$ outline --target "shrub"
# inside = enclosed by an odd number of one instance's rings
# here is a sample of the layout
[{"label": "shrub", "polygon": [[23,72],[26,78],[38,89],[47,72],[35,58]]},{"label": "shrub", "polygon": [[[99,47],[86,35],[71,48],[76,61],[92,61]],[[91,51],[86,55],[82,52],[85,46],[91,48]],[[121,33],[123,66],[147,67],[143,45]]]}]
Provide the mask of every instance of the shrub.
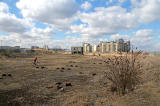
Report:
[{"label": "shrub", "polygon": [[109,58],[106,60],[107,65],[107,69],[108,67],[109,71],[105,72],[106,78],[112,82],[112,86],[113,85],[116,87],[119,94],[119,95],[124,94],[128,91],[129,91],[133,90],[135,86],[139,83],[140,83],[141,79],[141,75],[143,71],[142,67],[141,63],[142,64],[140,59],[139,59],[141,52],[132,53],[134,52],[130,53],[132,54],[127,53],[125,56],[120,55],[122,56],[116,56]]}]

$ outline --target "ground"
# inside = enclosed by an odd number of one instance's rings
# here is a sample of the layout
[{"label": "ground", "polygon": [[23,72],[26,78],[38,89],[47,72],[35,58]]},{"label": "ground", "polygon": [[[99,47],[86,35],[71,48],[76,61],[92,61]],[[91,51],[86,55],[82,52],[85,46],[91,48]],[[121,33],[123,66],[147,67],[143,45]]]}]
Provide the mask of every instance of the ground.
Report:
[{"label": "ground", "polygon": [[[17,106],[21,105],[26,106],[30,105],[33,106],[159,106],[160,104],[160,57],[156,56],[147,56],[147,58],[143,59],[144,74],[143,75],[143,81],[134,91],[127,94],[123,96],[119,96],[110,92],[109,81],[105,78],[104,73],[107,69],[104,61],[106,60],[107,56],[88,56],[76,55],[62,54],[58,54],[42,55],[38,55],[38,62],[39,60],[38,66],[32,66],[33,57],[21,58],[22,57],[14,58],[4,58],[0,59],[0,106]],[[57,89],[57,84],[58,82],[62,83],[60,89]],[[71,86],[65,86],[66,82],[71,82]],[[10,74],[13,76],[7,76],[1,77],[3,73],[7,75]]]}]

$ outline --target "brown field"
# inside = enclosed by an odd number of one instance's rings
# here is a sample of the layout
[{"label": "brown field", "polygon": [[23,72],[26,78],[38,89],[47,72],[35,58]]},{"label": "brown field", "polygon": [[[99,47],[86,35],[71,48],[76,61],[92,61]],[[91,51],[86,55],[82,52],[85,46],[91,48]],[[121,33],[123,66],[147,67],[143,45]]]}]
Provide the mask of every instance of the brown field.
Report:
[{"label": "brown field", "polygon": [[[143,66],[144,70],[143,79],[142,83],[138,86],[136,88],[133,92],[129,92],[129,93],[123,96],[119,96],[110,92],[110,84],[108,80],[104,76],[104,71],[106,71],[106,65],[104,62],[108,56],[89,56],[73,55],[57,54],[49,55],[38,55],[39,65],[37,68],[32,65],[33,57],[29,57],[23,58],[20,57],[16,58],[0,58],[0,106],[61,106],[160,106],[160,57],[148,56],[143,61]],[[57,89],[57,81],[62,83],[61,87],[65,89]],[[72,86],[67,86],[65,85],[67,81],[71,82]],[[5,76],[1,78],[2,74],[10,74],[13,76]]]}]

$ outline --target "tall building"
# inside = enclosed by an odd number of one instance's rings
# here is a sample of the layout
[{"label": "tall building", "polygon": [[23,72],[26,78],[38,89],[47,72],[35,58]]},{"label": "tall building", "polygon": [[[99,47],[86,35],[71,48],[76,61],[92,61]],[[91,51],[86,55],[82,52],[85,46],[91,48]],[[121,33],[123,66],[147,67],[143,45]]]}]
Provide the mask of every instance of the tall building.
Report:
[{"label": "tall building", "polygon": [[122,39],[118,39],[117,41],[105,42],[104,41],[100,42],[99,47],[100,45],[99,50],[100,48],[99,52],[97,49],[97,52],[106,53],[113,53],[117,52],[115,53],[122,52],[129,52],[130,50],[130,41],[125,41]]},{"label": "tall building", "polygon": [[105,53],[113,52],[117,52],[117,43],[113,41],[109,42],[101,42],[100,45],[100,52]]},{"label": "tall building", "polygon": [[83,49],[84,53],[88,53],[92,52],[92,45],[91,45],[88,43],[84,43],[83,45]]},{"label": "tall building", "polygon": [[121,52],[129,52],[130,50],[130,41],[126,41],[126,42],[122,39],[120,39],[116,41],[118,46],[118,51]]},{"label": "tall building", "polygon": [[97,52],[97,45],[94,45],[92,48],[92,52]]},{"label": "tall building", "polygon": [[80,53],[79,54],[85,53],[83,54],[88,53],[94,52],[105,53],[114,53],[125,52],[129,52],[130,50],[130,41],[125,41],[122,39],[118,39],[117,41],[105,42],[107,41],[103,42],[105,41],[100,42],[100,44],[96,45],[93,46],[88,43],[84,43],[83,46],[84,47],[73,47],[71,48],[72,54]]}]

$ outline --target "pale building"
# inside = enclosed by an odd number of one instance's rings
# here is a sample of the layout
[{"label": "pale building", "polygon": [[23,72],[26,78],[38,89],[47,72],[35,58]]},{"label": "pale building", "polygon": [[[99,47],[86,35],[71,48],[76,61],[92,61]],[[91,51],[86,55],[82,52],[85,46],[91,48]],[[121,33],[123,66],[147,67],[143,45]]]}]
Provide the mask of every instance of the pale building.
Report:
[{"label": "pale building", "polygon": [[126,41],[126,42],[122,39],[117,40],[115,43],[115,41],[107,42],[102,42],[104,41],[100,42],[99,47],[100,45],[99,50],[100,48],[99,52],[104,53],[110,53],[108,52],[113,53],[117,52],[115,53],[120,52],[129,52],[130,50],[130,41]]},{"label": "pale building", "polygon": [[105,41],[105,42],[103,41],[99,43],[101,44],[95,45],[93,46],[88,43],[84,43],[83,46],[84,47],[73,47],[71,48],[72,52],[72,54],[78,53],[81,54],[89,53],[93,52],[96,53],[94,52],[105,53],[114,53],[125,52],[129,52],[130,50],[130,41],[125,41],[122,39],[118,39],[117,41],[113,41],[109,42]]},{"label": "pale building", "polygon": [[117,46],[116,42],[112,42],[114,41],[110,42],[101,42],[100,45],[100,52],[104,53],[115,52],[117,51]]},{"label": "pale building", "polygon": [[94,45],[92,48],[92,52],[97,52],[97,45]]},{"label": "pale building", "polygon": [[88,43],[84,43],[83,46],[83,51],[84,53],[88,53],[92,52],[92,45],[91,45]]}]

